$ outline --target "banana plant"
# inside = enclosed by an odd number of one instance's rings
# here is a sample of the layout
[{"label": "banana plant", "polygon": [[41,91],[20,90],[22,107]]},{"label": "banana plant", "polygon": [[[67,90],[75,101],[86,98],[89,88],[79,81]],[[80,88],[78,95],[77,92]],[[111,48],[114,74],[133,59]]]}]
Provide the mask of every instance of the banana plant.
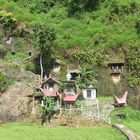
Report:
[{"label": "banana plant", "polygon": [[43,97],[42,110],[42,126],[46,121],[46,116],[48,120],[48,122],[50,122],[52,115],[51,116],[52,112],[51,114],[53,108],[52,104],[52,100],[50,96],[45,96]]},{"label": "banana plant", "polygon": [[96,72],[90,69],[88,69],[84,67],[79,66],[80,74],[77,78],[77,85],[78,85],[80,89],[89,87],[91,85],[97,82],[96,80],[96,76],[97,76]]}]

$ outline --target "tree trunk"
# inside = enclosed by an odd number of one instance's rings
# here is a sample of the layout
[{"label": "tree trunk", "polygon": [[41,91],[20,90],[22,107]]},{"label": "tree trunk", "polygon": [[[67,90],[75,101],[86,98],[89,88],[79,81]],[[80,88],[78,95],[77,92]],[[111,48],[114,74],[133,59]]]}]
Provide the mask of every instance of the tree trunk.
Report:
[{"label": "tree trunk", "polygon": [[43,71],[42,58],[42,52],[40,55],[40,63],[41,75],[41,84],[43,80]]}]

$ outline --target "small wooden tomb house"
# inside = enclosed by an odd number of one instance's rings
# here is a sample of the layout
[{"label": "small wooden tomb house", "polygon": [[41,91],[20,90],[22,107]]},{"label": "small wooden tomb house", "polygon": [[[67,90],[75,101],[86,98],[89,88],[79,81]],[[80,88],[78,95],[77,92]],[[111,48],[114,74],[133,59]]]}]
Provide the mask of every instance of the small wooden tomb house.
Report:
[{"label": "small wooden tomb house", "polygon": [[110,73],[119,73],[120,74],[124,69],[124,63],[110,63],[108,64],[110,71]]},{"label": "small wooden tomb house", "polygon": [[67,95],[75,95],[76,93],[76,85],[74,81],[63,81],[64,87],[63,92]]},{"label": "small wooden tomb house", "polygon": [[123,71],[124,69],[124,63],[109,63],[108,66],[110,71],[110,75],[111,75],[113,81],[115,82],[119,82],[120,80],[120,75]]},{"label": "small wooden tomb house", "polygon": [[72,105],[75,105],[76,100],[78,99],[79,93],[77,91],[76,85],[74,81],[63,81],[64,85],[64,88],[62,94],[63,106],[64,104],[67,108],[68,107]]},{"label": "small wooden tomb house", "polygon": [[96,87],[95,89],[92,85],[87,88],[83,89],[82,90],[82,91],[84,99],[88,100],[92,100],[96,99],[97,91]]},{"label": "small wooden tomb house", "polygon": [[51,77],[51,75],[48,76],[50,77],[46,79],[42,84],[41,88],[40,89],[45,96],[47,96],[56,97],[56,96],[59,91],[60,84],[59,81],[55,80],[55,78]]}]

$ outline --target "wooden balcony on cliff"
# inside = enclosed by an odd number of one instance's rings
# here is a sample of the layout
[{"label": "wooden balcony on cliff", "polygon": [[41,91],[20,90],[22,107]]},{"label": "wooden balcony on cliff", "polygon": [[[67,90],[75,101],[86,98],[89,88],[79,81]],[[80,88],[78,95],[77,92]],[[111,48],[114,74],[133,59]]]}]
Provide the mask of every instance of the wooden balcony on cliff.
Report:
[{"label": "wooden balcony on cliff", "polygon": [[122,73],[122,72],[124,69],[124,63],[109,63],[108,66],[109,66],[110,74],[118,74]]}]

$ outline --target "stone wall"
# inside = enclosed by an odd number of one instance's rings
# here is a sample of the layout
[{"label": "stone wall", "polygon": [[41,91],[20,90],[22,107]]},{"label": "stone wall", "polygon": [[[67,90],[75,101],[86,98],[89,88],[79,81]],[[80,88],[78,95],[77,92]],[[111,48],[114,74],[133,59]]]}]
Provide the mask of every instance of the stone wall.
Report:
[{"label": "stone wall", "polygon": [[91,100],[89,101],[82,101],[80,102],[81,106],[80,104],[77,108],[62,109],[62,114],[64,115],[74,117],[72,116],[80,117],[88,119],[99,119],[106,118],[110,113],[111,112],[114,110],[114,106],[112,105],[113,101],[111,100],[105,100],[101,101],[95,100]]}]

